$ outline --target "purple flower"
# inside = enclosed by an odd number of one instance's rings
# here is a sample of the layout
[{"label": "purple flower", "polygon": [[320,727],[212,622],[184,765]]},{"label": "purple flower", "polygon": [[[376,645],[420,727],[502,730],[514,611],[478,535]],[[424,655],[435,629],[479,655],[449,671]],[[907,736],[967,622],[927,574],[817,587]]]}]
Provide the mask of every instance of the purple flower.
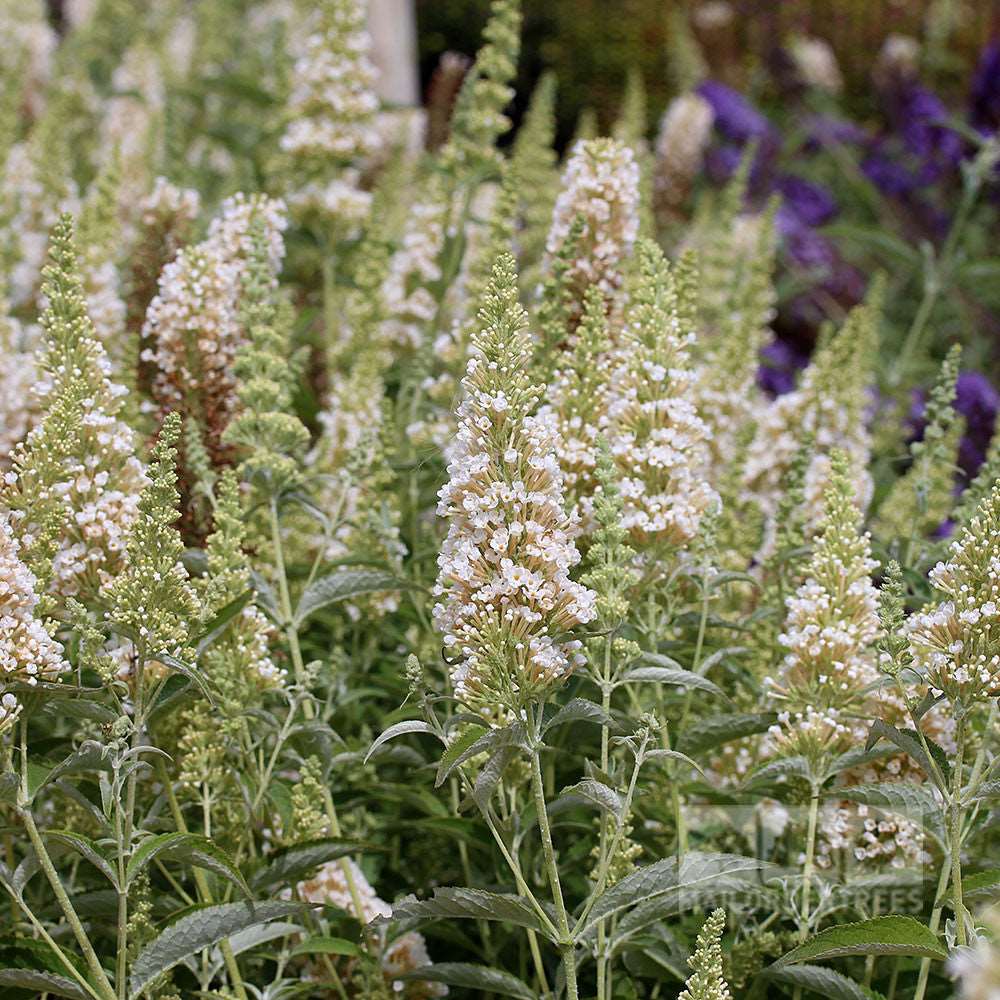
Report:
[{"label": "purple flower", "polygon": [[796,375],[808,363],[807,355],[785,340],[777,337],[761,351],[761,361],[757,373],[757,384],[766,392],[773,397],[787,393],[795,387]]},{"label": "purple flower", "polygon": [[[965,431],[959,447],[958,461],[966,479],[974,477],[984,459],[993,434],[1000,403],[1000,394],[986,376],[979,372],[965,371],[959,374],[956,386],[955,410],[965,418]],[[913,393],[909,422],[913,429],[912,440],[921,440],[926,426],[924,416],[926,401],[925,391],[918,390]]]},{"label": "purple flower", "polygon": [[783,203],[803,223],[808,226],[819,226],[830,220],[837,212],[837,205],[832,195],[826,188],[791,174],[779,177],[777,181],[777,189],[783,197]]},{"label": "purple flower", "polygon": [[739,147],[729,144],[713,145],[705,154],[705,170],[710,179],[715,183],[721,185],[729,181],[739,167],[743,153]]},{"label": "purple flower", "polygon": [[869,139],[867,132],[852,122],[827,115],[816,115],[807,119],[806,124],[807,135],[806,148],[811,152],[827,147],[839,145],[864,145]]},{"label": "purple flower", "polygon": [[1000,43],[994,38],[982,50],[971,84],[970,93],[970,116],[973,126],[985,132],[995,132],[1000,126]]},{"label": "purple flower", "polygon": [[941,100],[929,90],[911,81],[896,92],[894,117],[897,121],[900,135],[907,150],[919,160],[918,176],[922,184],[933,183],[946,173],[955,169],[963,157],[963,141],[956,132],[942,124],[948,117],[947,109]]},{"label": "purple flower", "polygon": [[918,180],[910,170],[876,148],[861,164],[862,173],[872,182],[879,191],[891,197],[905,197],[918,188]]},{"label": "purple flower", "polygon": [[697,87],[697,92],[711,105],[715,115],[714,125],[725,138],[738,143],[744,143],[751,139],[768,140],[773,138],[774,130],[766,117],[751,104],[745,97],[735,90],[717,81],[707,80]]},{"label": "purple flower", "polygon": [[959,462],[967,476],[973,477],[984,459],[989,444],[993,434],[1000,402],[1000,395],[987,377],[979,372],[966,371],[960,374],[957,381],[955,408],[966,420],[966,430],[960,446]]}]

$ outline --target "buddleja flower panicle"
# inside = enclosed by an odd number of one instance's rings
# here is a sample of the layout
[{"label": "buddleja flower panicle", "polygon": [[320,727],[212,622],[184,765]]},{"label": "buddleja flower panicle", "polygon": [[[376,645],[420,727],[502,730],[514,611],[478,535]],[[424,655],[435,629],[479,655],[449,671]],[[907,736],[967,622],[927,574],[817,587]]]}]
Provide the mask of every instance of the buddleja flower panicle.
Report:
[{"label": "buddleja flower panicle", "polygon": [[503,253],[495,265],[490,288],[484,299],[464,386],[466,395],[458,410],[459,426],[447,484],[441,489],[438,513],[449,520],[449,531],[440,555],[435,624],[444,636],[445,651],[457,661],[451,673],[458,697],[486,713],[516,712],[568,675],[580,659],[579,642],[567,638],[574,626],[593,620],[595,594],[568,577],[580,557],[571,539],[572,523],[564,508],[563,483],[555,453],[555,439],[551,421],[534,415],[543,388],[532,383],[525,367],[530,351],[524,310],[517,301],[517,281],[513,257]]}]

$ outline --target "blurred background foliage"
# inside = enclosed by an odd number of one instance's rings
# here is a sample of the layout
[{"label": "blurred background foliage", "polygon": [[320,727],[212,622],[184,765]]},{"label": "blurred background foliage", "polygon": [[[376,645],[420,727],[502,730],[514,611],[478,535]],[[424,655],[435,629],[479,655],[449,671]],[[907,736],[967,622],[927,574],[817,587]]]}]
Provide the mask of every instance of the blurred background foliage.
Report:
[{"label": "blurred background foliage", "polygon": [[[711,0],[699,4],[682,0],[540,0],[525,4],[525,23],[514,116],[517,120],[542,69],[553,69],[559,81],[558,110],[560,145],[570,141],[582,112],[594,111],[601,131],[608,130],[616,117],[630,66],[639,67],[647,90],[651,115],[657,115],[679,87],[671,57],[677,52],[677,27],[688,24],[703,50],[710,76],[761,98],[778,98],[772,82],[788,40],[798,34],[822,38],[834,48],[845,83],[844,106],[858,117],[871,113],[871,70],[888,36],[912,36],[923,41],[923,77],[946,95],[958,98],[968,86],[969,67],[1000,24],[1000,6],[993,0]],[[429,87],[443,53],[474,54],[489,9],[485,0],[416,0],[421,78],[424,88]]]}]

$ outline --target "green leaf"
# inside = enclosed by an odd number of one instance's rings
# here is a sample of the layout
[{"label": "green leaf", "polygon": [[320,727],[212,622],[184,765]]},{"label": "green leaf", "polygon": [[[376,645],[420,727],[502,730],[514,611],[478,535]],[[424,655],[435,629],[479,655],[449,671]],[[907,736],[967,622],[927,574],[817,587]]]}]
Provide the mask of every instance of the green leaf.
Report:
[{"label": "green leaf", "polygon": [[173,655],[163,652],[155,653],[155,659],[171,670],[185,677],[197,686],[208,701],[215,707],[216,700],[204,676],[197,668]]},{"label": "green leaf", "polygon": [[267,866],[252,877],[251,883],[256,891],[274,885],[287,886],[307,875],[323,864],[351,855],[380,849],[368,843],[342,838],[325,838],[293,844],[270,856]]},{"label": "green leaf", "polygon": [[597,808],[612,816],[620,823],[624,806],[619,794],[607,785],[592,778],[586,778],[573,785],[563,788],[556,805],[564,801],[568,804],[581,801]]},{"label": "green leaf", "polygon": [[802,962],[858,955],[902,955],[943,960],[947,958],[947,952],[936,935],[923,924],[909,916],[890,915],[828,928],[780,958],[774,965],[779,966]]},{"label": "green leaf", "polygon": [[[677,686],[688,690],[695,689],[728,699],[722,690],[715,684],[704,677],[691,671],[658,666],[648,666],[629,669],[621,678],[621,683],[641,682],[646,681]],[[654,654],[648,654],[644,659],[651,657]]]},{"label": "green leaf", "polygon": [[91,995],[74,981],[59,974],[31,969],[0,969],[0,987],[6,987],[33,990],[37,995],[48,994],[80,1000],[91,1000]]},{"label": "green leaf", "polygon": [[469,725],[459,736],[450,743],[442,755],[435,780],[435,787],[440,787],[456,764],[456,760],[468,749],[475,744],[489,731],[483,726]]},{"label": "green leaf", "polygon": [[100,870],[116,889],[119,888],[118,883],[117,873],[97,843],[86,836],[67,830],[45,831],[43,836],[47,840],[55,842],[72,850],[79,854]]},{"label": "green leaf", "polygon": [[391,726],[382,733],[372,744],[364,758],[363,763],[367,764],[376,750],[395,737],[411,733],[426,733],[437,735],[432,727],[426,722],[419,720],[405,720]]},{"label": "green leaf", "polygon": [[657,761],[670,760],[679,762],[693,769],[704,778],[706,777],[705,773],[697,763],[685,754],[675,750],[659,749],[646,752],[645,759],[652,761]]},{"label": "green leaf", "polygon": [[[964,873],[961,880],[963,895],[963,901],[967,903],[971,901],[979,902],[1000,897],[1000,869],[990,869],[970,875]],[[948,896],[950,900],[952,894],[950,889]]]},{"label": "green leaf", "polygon": [[251,897],[250,889],[238,867],[223,850],[206,837],[190,833],[174,832],[150,837],[142,841],[132,854],[126,869],[126,885],[131,885],[134,878],[156,857],[211,871],[230,882],[247,897]]},{"label": "green leaf", "polygon": [[877,995],[851,979],[834,970],[819,966],[809,965],[796,965],[792,966],[773,966],[760,973],[765,978],[786,985],[797,987],[825,996],[830,1000],[873,1000]]},{"label": "green leaf", "polygon": [[511,894],[500,894],[477,889],[458,887],[436,888],[431,899],[419,900],[411,894],[393,905],[393,919],[400,920],[408,919],[423,920],[482,919],[504,922],[531,929],[547,935],[530,903],[524,898]]},{"label": "green leaf", "polygon": [[205,627],[195,643],[199,655],[225,632],[230,623],[237,617],[252,600],[254,596],[254,590],[248,590],[224,606]]},{"label": "green leaf", "polygon": [[833,789],[827,794],[830,798],[852,801],[889,810],[917,822],[943,846],[946,838],[945,819],[940,803],[934,796],[930,786],[907,781],[865,785],[856,785]]},{"label": "green leaf", "polygon": [[582,698],[573,698],[557,711],[554,716],[543,726],[543,734],[556,727],[572,721],[586,721],[602,725],[614,726],[613,721],[601,707],[593,702]]},{"label": "green leaf", "polygon": [[439,787],[457,767],[481,754],[491,753],[504,747],[518,747],[526,745],[525,732],[523,724],[515,723],[507,727],[482,731],[470,742],[461,738],[450,746],[442,756],[435,781],[435,787]]},{"label": "green leaf", "polygon": [[523,981],[509,973],[488,967],[469,963],[443,962],[415,969],[392,978],[396,980],[427,982],[438,982],[477,991],[479,995],[493,994],[518,998],[518,1000],[537,1000],[537,994]]},{"label": "green leaf", "polygon": [[312,582],[303,592],[293,616],[293,625],[300,626],[313,613],[331,604],[364,594],[402,589],[410,586],[406,581],[384,571],[360,568],[342,568]]},{"label": "green leaf", "polygon": [[775,713],[737,713],[711,716],[691,723],[679,737],[676,748],[687,754],[695,754],[706,749],[714,748],[745,736],[764,732],[778,720]]},{"label": "green leaf", "polygon": [[163,930],[141,950],[132,965],[130,981],[130,998],[137,998],[149,983],[181,962],[208,947],[249,927],[301,911],[303,905],[291,902],[263,901],[255,904],[249,902],[204,905],[190,909]]},{"label": "green leaf", "polygon": [[[921,765],[927,775],[931,776],[933,772],[930,760],[925,752],[919,733],[911,729],[899,729],[877,718],[872,724],[866,746],[867,749],[875,746],[879,739],[886,739],[904,751]],[[950,765],[944,750],[928,737],[924,735],[931,757],[937,765],[946,782],[950,780]]]},{"label": "green leaf", "polygon": [[291,952],[292,957],[321,954],[345,956],[356,956],[360,954],[360,948],[355,942],[342,938],[322,936],[310,938],[296,946]]},{"label": "green leaf", "polygon": [[46,785],[66,775],[73,774],[92,773],[98,771],[110,772],[112,767],[110,757],[106,747],[96,741],[88,740],[83,742],[77,750],[58,764],[48,769],[41,767],[37,771],[29,772],[29,792],[32,798]]},{"label": "green leaf", "polygon": [[665,902],[661,897],[678,897],[685,891],[701,885],[712,885],[722,877],[735,877],[741,880],[758,879],[761,873],[771,870],[775,866],[757,859],[728,854],[714,854],[691,851],[685,854],[679,865],[676,857],[667,858],[640,868],[604,892],[593,906],[581,931],[582,935],[593,934],[601,921],[620,914],[638,904],[647,904],[652,901]]},{"label": "green leaf", "polygon": [[494,792],[507,767],[518,755],[518,747],[508,744],[501,747],[493,752],[485,765],[480,770],[476,777],[473,792],[473,796],[481,811],[485,813]]}]

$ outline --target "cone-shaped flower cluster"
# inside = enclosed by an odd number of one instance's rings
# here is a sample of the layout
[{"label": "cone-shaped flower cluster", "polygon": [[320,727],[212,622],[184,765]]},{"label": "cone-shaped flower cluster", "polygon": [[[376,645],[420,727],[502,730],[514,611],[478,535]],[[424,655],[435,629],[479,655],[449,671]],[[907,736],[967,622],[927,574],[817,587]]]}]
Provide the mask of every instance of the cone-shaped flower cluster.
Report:
[{"label": "cone-shaped flower cluster", "polygon": [[268,259],[276,274],[284,254],[281,232],[286,226],[282,203],[260,196],[237,195],[225,201],[218,216],[213,220],[206,241],[182,250],[162,271],[158,293],[149,306],[143,335],[152,343],[144,352],[144,359],[156,366],[153,394],[162,407],[176,409],[195,420],[202,432],[205,447],[213,461],[222,462],[229,454],[221,436],[236,411],[238,402],[233,364],[246,333],[239,311],[245,276],[252,249],[251,222],[258,217],[264,225]]},{"label": "cone-shaped flower cluster", "polygon": [[639,231],[640,172],[632,148],[611,138],[577,142],[565,170],[547,242],[547,253],[555,256],[566,239],[577,215],[584,219],[584,231],[570,269],[569,280],[576,302],[581,302],[586,288],[595,284],[609,302],[615,298],[622,283],[622,263],[631,253]]},{"label": "cone-shaped flower cluster", "polygon": [[858,724],[851,724],[841,715],[846,708],[861,703],[867,687],[877,680],[874,645],[879,634],[878,599],[870,574],[877,564],[871,559],[869,536],[859,533],[861,517],[847,457],[840,451],[831,456],[830,479],[824,494],[824,513],[816,548],[807,568],[806,580],[788,600],[785,630],[778,640],[787,650],[778,680],[770,682],[771,691],[788,705],[772,735],[779,744],[788,743],[792,751],[808,756],[847,746],[859,737]]},{"label": "cone-shaped flower cluster", "polygon": [[65,216],[55,228],[43,287],[47,304],[41,320],[47,337],[38,392],[46,415],[15,455],[5,499],[13,512],[13,524],[34,573],[48,590],[50,579],[60,596],[94,596],[109,583],[121,565],[126,538],[137,515],[139,495],[147,480],[136,454],[136,436],[120,416],[125,388],[109,380],[110,363],[87,315],[73,241],[72,222]]},{"label": "cone-shaped flower cluster", "polygon": [[20,707],[16,696],[4,687],[14,680],[33,685],[39,680],[51,680],[70,668],[63,658],[61,645],[55,641],[34,613],[39,600],[35,587],[35,577],[19,558],[18,545],[8,518],[6,514],[0,522],[0,731],[4,730]]},{"label": "cone-shaped flower cluster", "polygon": [[362,0],[324,0],[314,6],[312,21],[293,69],[293,87],[288,110],[289,123],[281,139],[281,149],[313,166],[313,170],[334,163],[343,165],[373,152],[378,148],[380,137],[373,124],[378,103],[374,90],[376,71],[369,57],[370,41],[365,25],[366,5]]},{"label": "cone-shaped flower cluster", "polygon": [[622,521],[636,544],[682,546],[694,538],[704,513],[718,500],[705,479],[707,427],[695,410],[692,387],[694,376],[687,354],[695,333],[682,324],[683,307],[669,266],[658,246],[643,239],[637,249],[639,273],[629,295],[619,361],[611,377],[608,410],[609,440],[612,453],[622,475],[621,490],[625,503]]},{"label": "cone-shaped flower cluster", "polygon": [[452,675],[458,697],[485,712],[516,711],[567,675],[579,660],[579,642],[567,639],[570,629],[595,617],[595,594],[569,579],[569,570],[580,558],[570,537],[572,522],[565,513],[562,479],[555,453],[555,439],[551,421],[533,415],[542,392],[525,371],[530,349],[524,312],[517,301],[517,283],[513,258],[506,253],[499,258],[480,315],[481,328],[473,338],[474,353],[463,384],[468,395],[459,408],[459,428],[447,484],[441,489],[438,513],[449,519],[449,531],[440,556],[437,593],[443,599],[434,608],[435,625],[443,633],[446,652],[457,662]]},{"label": "cone-shaped flower cluster", "polygon": [[952,545],[949,561],[936,564],[930,575],[933,584],[946,598],[915,615],[908,622],[913,658],[933,689],[953,701],[972,702],[1000,694],[1000,485],[995,484],[992,492],[981,504],[975,516]]},{"label": "cone-shaped flower cluster", "polygon": [[693,972],[686,982],[684,991],[679,995],[678,1000],[728,1000],[731,996],[728,986],[723,977],[721,943],[721,936],[725,926],[725,911],[721,908],[713,911],[707,919],[698,934],[695,953],[687,960]]}]

